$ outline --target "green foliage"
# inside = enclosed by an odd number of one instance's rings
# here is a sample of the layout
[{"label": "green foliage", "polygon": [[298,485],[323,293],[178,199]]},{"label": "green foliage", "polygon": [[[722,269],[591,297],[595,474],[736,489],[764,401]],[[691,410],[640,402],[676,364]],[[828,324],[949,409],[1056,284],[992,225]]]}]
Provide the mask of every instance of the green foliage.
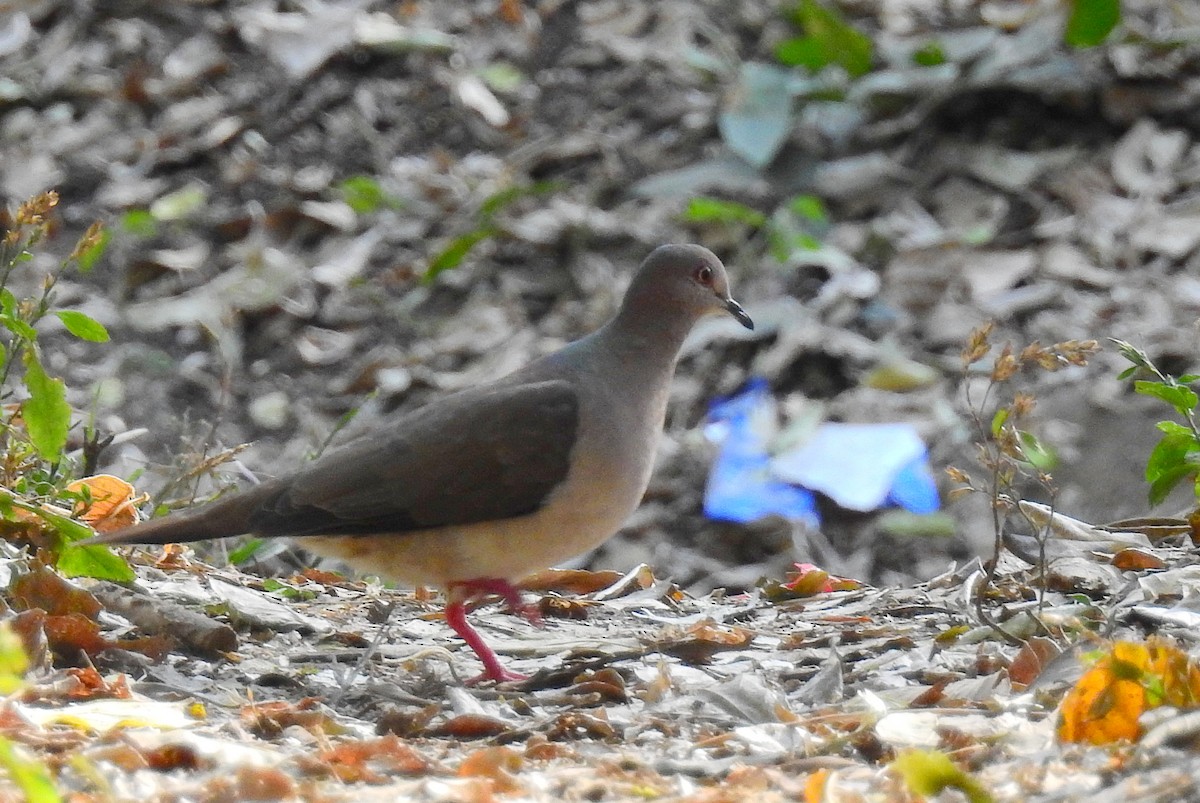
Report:
[{"label": "green foliage", "polygon": [[428,283],[444,271],[458,267],[478,244],[501,233],[501,228],[495,221],[496,215],[521,198],[550,194],[560,189],[561,183],[553,181],[544,181],[526,185],[518,185],[502,189],[484,199],[479,207],[474,226],[471,230],[454,237],[432,259],[422,279]]},{"label": "green foliage", "polygon": [[1086,48],[1095,46],[1104,42],[1119,23],[1121,14],[1120,0],[1066,0],[1071,8],[1064,36],[1066,43],[1077,48]]},{"label": "green foliage", "polygon": [[[1024,485],[1034,482],[1051,501],[1058,493],[1049,471],[1056,463],[1055,451],[1029,430],[1029,421],[1037,403],[1035,396],[1021,390],[1009,391],[1022,375],[1035,371],[1054,372],[1069,366],[1085,366],[1100,347],[1094,340],[1071,340],[1044,346],[1035,341],[1017,351],[1009,342],[998,347],[992,340],[992,323],[973,330],[961,354],[963,397],[975,436],[980,471],[974,474],[951,465],[946,472],[957,487],[950,491],[951,500],[970,494],[982,494],[988,499],[993,533],[993,556],[983,582],[974,597],[976,615],[1000,634],[1008,633],[984,608],[1009,528],[1010,516],[1022,516],[1043,548],[1050,530],[1026,515],[1019,504]],[[980,396],[978,379],[984,377],[988,380]],[[1043,552],[1040,562],[1043,571],[1048,564]]]},{"label": "green foliage", "polygon": [[157,236],[158,224],[156,219],[148,209],[133,209],[126,212],[121,219],[120,224],[124,231],[136,237],[148,239]]},{"label": "green foliage", "polygon": [[54,313],[62,322],[68,331],[83,340],[100,343],[106,342],[110,339],[106,328],[100,323],[84,313],[76,310],[59,310]]},{"label": "green foliage", "polygon": [[[32,803],[59,803],[62,799],[56,789],[51,772],[44,763],[30,757],[6,737],[0,736],[0,769],[10,784],[21,792],[23,799]],[[12,629],[8,621],[0,624],[0,695],[8,696],[18,691],[25,685],[24,676],[29,668],[29,660],[24,650],[21,639]]]},{"label": "green foliage", "polygon": [[80,310],[55,309],[55,287],[60,276],[70,269],[93,270],[108,244],[108,235],[98,223],[89,228],[66,259],[35,282],[40,291],[22,299],[12,290],[12,279],[31,265],[33,254],[49,233],[48,219],[59,198],[49,191],[20,205],[0,243],[0,394],[21,401],[0,411],[0,516],[8,520],[41,521],[56,543],[47,549],[63,574],[126,581],[134,578],[128,564],[105,546],[76,547],[71,544],[94,535],[88,526],[73,519],[54,504],[72,505],[77,495],[66,491],[72,468],[64,453],[73,418],[63,380],[47,372],[38,324],[48,316],[55,316],[71,335],[97,344],[109,340],[105,327]]},{"label": "green foliage", "polygon": [[265,539],[259,538],[250,538],[229,553],[229,562],[234,565],[240,566],[254,559],[257,554],[267,543]]},{"label": "green foliage", "polygon": [[44,459],[52,463],[60,461],[64,449],[70,424],[71,410],[66,400],[66,390],[63,381],[46,374],[33,347],[24,350],[25,372],[24,380],[30,398],[23,406],[23,416],[30,440],[38,453]]},{"label": "green foliage", "polygon": [[914,63],[920,66],[931,67],[943,64],[946,60],[946,54],[941,44],[935,41],[931,41],[914,52],[912,57]]},{"label": "green foliage", "polygon": [[804,35],[781,42],[776,51],[776,58],[785,65],[803,67],[815,73],[831,65],[839,65],[853,77],[860,77],[870,71],[873,53],[873,45],[869,37],[850,26],[836,9],[816,0],[802,0],[788,16]]},{"label": "green foliage", "polygon": [[24,685],[24,676],[29,668],[29,660],[24,650],[21,639],[13,630],[9,622],[0,622],[0,695],[7,696],[21,689]]},{"label": "green foliage", "polygon": [[903,751],[892,761],[891,768],[900,774],[910,791],[919,796],[936,796],[948,789],[958,790],[970,803],[991,803],[994,799],[986,789],[973,777],[954,764],[945,753],[934,750],[914,750]]},{"label": "green foliage", "polygon": [[1133,365],[1119,375],[1119,379],[1127,379],[1143,371],[1154,378],[1134,381],[1134,390],[1139,394],[1159,399],[1172,408],[1183,420],[1182,424],[1169,420],[1158,422],[1157,427],[1163,434],[1148,459],[1144,477],[1150,486],[1148,496],[1151,506],[1161,503],[1179,483],[1186,479],[1193,481],[1194,496],[1200,501],[1200,429],[1197,422],[1198,407],[1200,396],[1188,386],[1200,381],[1200,375],[1171,376],[1161,371],[1144,351],[1127,342],[1113,339],[1120,354]]},{"label": "green foliage", "polygon": [[27,803],[60,803],[63,799],[56,789],[53,778],[47,766],[42,762],[26,755],[24,751],[7,738],[0,736],[0,765],[11,782],[23,795]]},{"label": "green foliage", "polygon": [[685,221],[696,223],[710,223],[745,224],[754,228],[762,227],[768,221],[765,214],[741,203],[702,196],[690,200],[683,216]]},{"label": "green foliage", "polygon": [[358,214],[366,214],[376,211],[381,208],[398,208],[402,205],[399,199],[387,193],[382,187],[377,180],[369,176],[360,175],[347,178],[338,185],[338,189],[344,201]]},{"label": "green foliage", "polygon": [[798,195],[783,203],[770,215],[737,202],[703,196],[692,198],[682,216],[684,221],[689,223],[747,227],[765,236],[768,251],[779,263],[787,264],[799,251],[815,251],[822,247],[821,239],[829,228],[830,222],[826,207],[820,198],[810,195]]}]

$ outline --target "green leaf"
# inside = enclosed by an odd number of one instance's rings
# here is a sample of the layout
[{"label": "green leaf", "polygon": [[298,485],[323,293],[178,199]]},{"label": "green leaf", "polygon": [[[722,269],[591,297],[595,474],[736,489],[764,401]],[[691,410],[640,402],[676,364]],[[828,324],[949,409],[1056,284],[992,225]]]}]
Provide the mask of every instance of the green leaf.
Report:
[{"label": "green leaf", "polygon": [[1181,414],[1185,414],[1195,409],[1199,400],[1195,392],[1186,387],[1154,381],[1139,380],[1134,383],[1135,392],[1139,394],[1158,398],[1166,402]]},{"label": "green leaf", "polygon": [[852,77],[860,77],[870,71],[872,60],[872,43],[870,38],[850,26],[836,9],[815,0],[803,0],[792,13],[792,19],[804,33],[804,37],[786,41],[779,46],[775,55],[781,62],[790,66],[803,66],[815,72],[833,64],[841,65]]},{"label": "green leaf", "polygon": [[459,266],[474,247],[480,242],[496,234],[498,230],[491,225],[454,238],[431,262],[423,277],[425,282],[431,281],[442,272]]},{"label": "green leaf", "polygon": [[891,767],[900,774],[910,791],[922,796],[936,796],[948,788],[960,790],[970,803],[991,803],[994,799],[978,781],[953,763],[946,754],[935,750],[914,750],[902,751],[892,762]]},{"label": "green leaf", "polygon": [[0,622],[0,693],[6,696],[20,689],[24,684],[24,676],[29,668],[29,660],[24,648],[22,640],[13,630],[10,622]]},{"label": "green leaf", "polygon": [[343,199],[356,213],[363,214],[373,212],[382,207],[398,208],[403,205],[398,199],[385,192],[377,180],[369,176],[361,175],[348,178],[341,182],[338,187]]},{"label": "green leaf", "polygon": [[94,243],[76,254],[75,258],[77,266],[82,273],[89,273],[106,251],[111,239],[111,233],[107,228],[102,230]]},{"label": "green leaf", "polygon": [[785,40],[776,46],[775,55],[777,60],[784,65],[795,67],[802,67],[814,73],[818,72],[832,63],[832,57],[824,43],[814,37],[804,36]]},{"label": "green leaf", "polygon": [[131,582],[137,577],[127,562],[105,545],[91,545],[83,546],[69,545],[63,548],[55,565],[58,570],[67,577],[86,577],[117,582]]},{"label": "green leaf", "polygon": [[1193,433],[1188,429],[1172,422],[1161,422],[1157,427],[1165,433],[1148,457],[1145,473],[1145,478],[1150,485],[1148,497],[1151,505],[1158,505],[1184,479],[1200,472],[1200,449]]},{"label": "green leaf", "polygon": [[1115,338],[1108,339],[1117,346],[1119,352],[1124,358],[1138,367],[1153,371],[1156,370],[1145,352],[1129,343]]},{"label": "green leaf", "polygon": [[741,65],[738,84],[718,119],[718,127],[723,140],[730,149],[757,169],[761,169],[771,162],[787,138],[792,126],[792,76],[790,72],[768,64],[746,62]]},{"label": "green leaf", "polygon": [[829,217],[825,204],[819,197],[811,195],[797,195],[789,201],[789,209],[798,216],[806,220],[817,223],[828,223]]},{"label": "green leaf", "polygon": [[1151,506],[1156,506],[1162,502],[1181,481],[1195,473],[1196,467],[1181,464],[1160,472],[1156,478],[1151,482],[1148,494],[1148,501]]},{"label": "green leaf", "polygon": [[480,207],[480,214],[485,220],[489,220],[506,207],[521,198],[550,194],[562,188],[563,182],[552,180],[546,180],[527,185],[516,185],[498,191],[484,200]]},{"label": "green leaf", "polygon": [[14,294],[7,288],[0,288],[0,325],[2,325],[15,335],[30,342],[35,342],[37,338],[37,331],[20,316],[19,303]]},{"label": "green leaf", "polygon": [[990,426],[990,431],[992,436],[997,436],[1008,419],[1011,411],[1006,407],[1000,407],[993,416]]},{"label": "green leaf", "polygon": [[132,209],[125,213],[121,220],[121,225],[124,230],[134,236],[142,238],[151,238],[157,235],[158,222],[148,209]]},{"label": "green leaf", "polygon": [[1076,48],[1089,48],[1103,43],[1119,22],[1121,14],[1120,0],[1070,0],[1071,12],[1068,18],[1064,38],[1066,43]]},{"label": "green leaf", "polygon": [[63,799],[56,789],[53,778],[45,764],[27,755],[7,738],[0,735],[0,766],[12,785],[19,789],[27,803],[60,803]]},{"label": "green leaf", "polygon": [[1021,450],[1024,457],[1034,468],[1044,472],[1049,471],[1057,465],[1057,454],[1053,447],[1043,443],[1031,433],[1026,431],[1018,431],[1018,436],[1021,446]]},{"label": "green leaf", "polygon": [[913,62],[918,65],[928,67],[938,66],[946,62],[946,54],[941,44],[935,41],[931,41],[914,52],[912,56]]},{"label": "green leaf", "polygon": [[66,400],[65,386],[62,380],[48,376],[45,372],[33,349],[29,349],[25,356],[25,384],[31,397],[22,405],[22,412],[31,441],[40,456],[51,463],[59,462],[67,439],[71,410]]},{"label": "green leaf", "polygon": [[703,223],[712,222],[745,224],[757,228],[763,226],[767,219],[762,212],[740,203],[702,196],[690,200],[683,216],[686,221]]},{"label": "green leaf", "polygon": [[1176,436],[1187,440],[1191,440],[1195,446],[1200,447],[1200,443],[1196,443],[1194,433],[1186,426],[1177,422],[1167,420],[1158,422],[1155,427],[1165,434]]},{"label": "green leaf", "polygon": [[58,310],[54,313],[63,323],[67,330],[77,337],[86,341],[99,343],[108,342],[109,334],[103,325],[86,314],[76,310]]},{"label": "green leaf", "polygon": [[266,540],[261,538],[251,538],[231,552],[229,556],[230,563],[240,566],[253,558],[261,549],[266,544]]}]

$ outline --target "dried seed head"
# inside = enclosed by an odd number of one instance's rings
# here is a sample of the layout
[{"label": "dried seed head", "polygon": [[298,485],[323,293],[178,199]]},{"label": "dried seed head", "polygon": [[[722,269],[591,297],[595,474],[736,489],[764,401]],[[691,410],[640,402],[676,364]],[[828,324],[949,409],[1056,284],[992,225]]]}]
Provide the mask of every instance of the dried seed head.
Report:
[{"label": "dried seed head", "polygon": [[945,471],[951,481],[967,485],[972,485],[970,476],[963,471],[953,466],[948,466]]},{"label": "dried seed head", "polygon": [[1011,345],[1006,343],[1000,355],[995,359],[990,379],[994,382],[1003,382],[1011,378],[1020,369],[1020,364],[1013,354]]},{"label": "dried seed head", "polygon": [[971,365],[983,357],[990,350],[991,346],[989,338],[994,326],[994,322],[988,322],[972,331],[964,348],[961,355],[964,366]]},{"label": "dried seed head", "polygon": [[70,260],[77,260],[87,252],[96,246],[102,241],[104,232],[103,225],[98,221],[92,223],[84,234],[77,243],[70,256]]},{"label": "dried seed head", "polygon": [[40,194],[26,201],[19,206],[15,218],[17,225],[40,225],[45,222],[45,217],[59,202],[58,193],[52,190]]},{"label": "dried seed head", "polygon": [[1031,394],[1024,392],[1017,392],[1014,396],[1011,408],[1013,416],[1018,418],[1026,416],[1032,412],[1037,402],[1036,398]]}]

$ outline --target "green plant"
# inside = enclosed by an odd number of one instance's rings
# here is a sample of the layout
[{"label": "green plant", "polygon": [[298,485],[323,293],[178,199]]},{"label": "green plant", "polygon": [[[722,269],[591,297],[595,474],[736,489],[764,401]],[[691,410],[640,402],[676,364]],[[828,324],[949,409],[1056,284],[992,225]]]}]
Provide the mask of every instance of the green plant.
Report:
[{"label": "green plant", "polygon": [[[59,504],[71,507],[79,495],[66,490],[74,469],[64,455],[73,412],[66,399],[66,384],[46,370],[39,324],[48,317],[56,317],[71,335],[92,342],[106,342],[109,336],[103,325],[79,310],[57,308],[55,288],[60,277],[68,270],[91,271],[107,245],[108,236],[99,223],[91,225],[66,258],[40,278],[23,274],[50,233],[50,215],[59,202],[56,192],[46,192],[24,203],[11,215],[0,245],[0,394],[7,402],[0,410],[0,517],[23,527],[38,522],[51,536],[51,543],[39,544],[55,558],[56,566],[66,574],[129,580],[133,574],[126,563],[105,547],[74,547],[70,544],[93,534],[87,526],[75,520]],[[19,298],[13,286],[34,284],[35,293]]]},{"label": "green plant", "polygon": [[383,207],[398,208],[402,205],[399,199],[387,193],[377,180],[369,176],[360,175],[347,178],[338,184],[337,188],[345,202],[358,214],[366,214],[377,210]]},{"label": "green plant", "polygon": [[[0,735],[0,769],[12,784],[20,790],[26,800],[32,803],[58,803],[62,798],[56,788],[51,772],[45,763],[29,756],[26,750],[7,737]],[[0,624],[0,693],[7,696],[20,690],[25,684],[24,676],[30,665],[20,638],[7,621]]]},{"label": "green plant", "polygon": [[786,264],[799,252],[819,250],[822,246],[822,239],[830,224],[828,213],[820,198],[810,195],[798,195],[781,204],[769,215],[741,203],[699,195],[690,200],[682,215],[684,222],[699,224],[716,224],[733,227],[744,227],[766,239],[766,249],[780,264]]},{"label": "green plant", "polygon": [[505,188],[485,198],[480,205],[473,226],[470,230],[451,239],[449,243],[431,259],[423,278],[427,282],[431,281],[442,272],[459,266],[476,245],[501,233],[501,228],[496,222],[497,214],[521,198],[549,194],[558,190],[562,184],[552,181],[543,181],[527,185],[518,185]]},{"label": "green plant", "polygon": [[[1022,372],[1028,370],[1056,371],[1068,366],[1084,366],[1100,346],[1095,340],[1069,341],[1043,346],[1035,341],[1019,351],[1007,343],[1000,347],[986,369],[987,385],[978,399],[973,392],[972,371],[982,365],[994,348],[991,338],[993,326],[989,323],[974,330],[961,354],[963,374],[963,392],[968,415],[975,434],[977,461],[983,469],[982,477],[977,479],[969,472],[952,466],[946,469],[948,476],[960,486],[950,492],[951,500],[974,492],[988,497],[994,538],[993,554],[985,584],[976,596],[976,611],[980,619],[996,627],[983,609],[984,590],[992,585],[1003,543],[1005,527],[1011,515],[1023,515],[1018,505],[1022,485],[1029,481],[1036,482],[1053,501],[1056,491],[1050,471],[1058,461],[1055,452],[1029,429],[1030,416],[1036,405],[1036,398],[1027,392],[1014,391],[1010,400],[999,400],[1000,393]],[[1044,543],[1044,529],[1029,521],[1039,535],[1039,541]],[[1046,565],[1043,554],[1040,565],[1043,570]]]},{"label": "green plant", "polygon": [[873,44],[870,38],[849,25],[837,9],[817,0],[802,0],[786,16],[801,31],[802,35],[782,41],[776,48],[776,57],[783,65],[803,67],[814,73],[834,64],[841,66],[851,77],[860,77],[870,71],[873,55]]},{"label": "green plant", "polygon": [[1134,383],[1134,392],[1163,400],[1183,419],[1183,423],[1167,420],[1158,422],[1156,426],[1163,434],[1147,460],[1145,477],[1150,486],[1148,496],[1151,505],[1158,505],[1184,479],[1192,480],[1195,497],[1200,501],[1200,427],[1197,422],[1199,396],[1187,386],[1200,380],[1200,375],[1191,374],[1175,377],[1161,371],[1144,351],[1125,341],[1112,339],[1119,353],[1133,365],[1121,373],[1119,379],[1126,379],[1141,371],[1147,372],[1154,379],[1137,379]]},{"label": "green plant", "polygon": [[1120,0],[1065,0],[1070,9],[1064,34],[1065,42],[1075,48],[1085,48],[1095,46],[1104,42],[1119,23],[1121,15]]}]

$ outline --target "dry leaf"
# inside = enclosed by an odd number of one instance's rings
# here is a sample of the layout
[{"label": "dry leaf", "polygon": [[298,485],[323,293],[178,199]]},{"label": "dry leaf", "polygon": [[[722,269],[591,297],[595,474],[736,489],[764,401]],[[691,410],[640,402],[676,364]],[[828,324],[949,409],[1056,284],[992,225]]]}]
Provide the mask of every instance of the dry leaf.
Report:
[{"label": "dry leaf", "polygon": [[133,485],[113,475],[100,474],[74,481],[67,485],[67,491],[84,496],[74,505],[73,516],[87,523],[98,532],[105,533],[131,526],[139,521],[137,507],[149,499],[147,494],[138,495]]},{"label": "dry leaf", "polygon": [[1200,700],[1200,668],[1182,651],[1165,639],[1151,637],[1144,643],[1114,642],[1067,694],[1060,709],[1058,732],[1059,740],[1100,745],[1123,740],[1135,741],[1141,734],[1139,719],[1145,711],[1164,705],[1185,709],[1195,707]]}]

